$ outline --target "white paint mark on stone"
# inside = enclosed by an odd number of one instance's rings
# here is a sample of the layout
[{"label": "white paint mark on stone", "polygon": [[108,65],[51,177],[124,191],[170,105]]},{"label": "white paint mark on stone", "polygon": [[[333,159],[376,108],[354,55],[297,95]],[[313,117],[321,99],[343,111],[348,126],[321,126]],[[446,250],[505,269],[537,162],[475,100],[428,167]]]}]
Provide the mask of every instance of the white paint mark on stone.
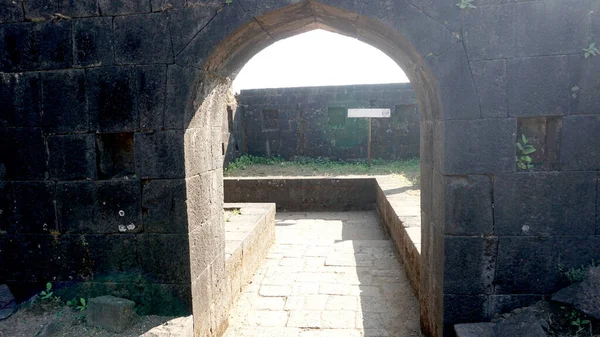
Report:
[{"label": "white paint mark on stone", "polygon": [[122,210],[119,210],[119,214],[122,218],[125,214],[126,213]]},{"label": "white paint mark on stone", "polygon": [[522,231],[526,233],[528,233],[530,229],[531,228],[527,225],[523,225],[522,227]]},{"label": "white paint mark on stone", "polygon": [[137,227],[132,223],[128,225],[127,228],[129,230],[133,230]]},{"label": "white paint mark on stone", "polygon": [[120,232],[124,232],[128,229],[123,225],[119,225],[118,227]]}]

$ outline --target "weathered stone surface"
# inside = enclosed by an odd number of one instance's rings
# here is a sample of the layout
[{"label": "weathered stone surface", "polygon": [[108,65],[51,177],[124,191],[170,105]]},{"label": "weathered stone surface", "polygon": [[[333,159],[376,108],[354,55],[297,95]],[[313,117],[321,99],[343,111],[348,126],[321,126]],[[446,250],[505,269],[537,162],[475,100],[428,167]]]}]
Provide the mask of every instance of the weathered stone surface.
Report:
[{"label": "weathered stone surface", "polygon": [[492,234],[493,230],[492,201],[492,187],[490,178],[486,176],[481,176],[469,175],[471,176],[451,177],[443,177],[443,190],[440,194],[434,191],[434,198],[439,197],[443,193],[445,233],[449,235],[487,235]]},{"label": "weathered stone surface", "polygon": [[183,50],[196,34],[208,24],[211,18],[216,15],[217,8],[214,7],[210,6],[195,6],[190,8],[174,10],[168,12],[169,23],[169,27],[173,45],[173,49],[176,54]]},{"label": "weathered stone surface", "polygon": [[85,17],[98,15],[98,5],[96,0],[80,0],[76,1],[60,0],[55,1],[35,0],[29,0],[24,3],[23,1],[26,18],[31,20],[40,19],[44,19],[48,20],[53,18],[58,13],[70,17]]},{"label": "weathered stone surface", "polygon": [[153,12],[164,11],[175,9],[183,8],[185,6],[186,2],[185,0],[151,0],[151,7]]},{"label": "weathered stone surface", "polygon": [[22,10],[22,6],[21,6],[20,2],[14,1],[5,1],[0,4],[0,23],[8,23],[13,22],[22,21],[24,17]]},{"label": "weathered stone surface", "polygon": [[483,295],[454,295],[444,294],[444,322],[446,325],[460,323],[467,321],[484,321],[488,319],[487,304],[487,297]]},{"label": "weathered stone surface", "polygon": [[581,53],[582,46],[588,45],[587,37],[589,28],[589,19],[583,19],[590,14],[591,1],[565,0],[563,1],[537,2],[525,2],[516,4],[515,10],[516,20],[516,46],[518,55],[524,56]]},{"label": "weathered stone surface", "polygon": [[4,104],[2,113],[0,116],[0,126],[17,127],[32,127],[41,125],[41,85],[38,73],[28,73],[4,74],[0,74],[0,100]]},{"label": "weathered stone surface", "polygon": [[563,132],[561,140],[560,159],[562,170],[589,170],[591,171],[600,169],[600,151],[598,151],[597,145],[600,140],[600,116],[569,116],[563,118]]},{"label": "weathered stone surface", "polygon": [[48,150],[48,169],[51,180],[71,180],[96,179],[96,165],[95,136],[91,134],[76,135],[52,136],[47,138]]},{"label": "weathered stone surface", "polygon": [[100,66],[104,66],[113,64],[113,56],[114,58],[113,45],[112,18],[87,18],[74,21],[73,28],[74,65],[77,67]]},{"label": "weathered stone surface", "polygon": [[565,79],[569,79],[568,56],[545,56],[547,57],[509,59],[507,64],[508,80],[508,93],[509,115],[518,117],[531,116],[544,116],[563,115],[568,113],[571,91],[569,84]]},{"label": "weathered stone surface", "polygon": [[95,186],[94,182],[72,182],[62,183],[57,184],[56,200],[57,206],[59,226],[62,233],[75,233],[82,232],[93,233],[99,230],[94,226]]},{"label": "weathered stone surface", "polygon": [[[600,106],[600,78],[592,74],[600,72],[600,64],[597,62],[589,62],[590,58],[586,59],[583,54],[569,55],[569,70],[571,93],[571,101],[570,114],[600,114],[600,112],[597,107]],[[598,39],[592,39],[593,41],[600,40],[600,20],[598,20]]]},{"label": "weathered stone surface", "polygon": [[472,120],[448,121],[440,122],[440,128],[435,130],[434,135],[442,148],[437,149],[435,166],[444,174],[458,174],[504,172],[510,172],[515,170],[515,145],[516,119],[482,119],[480,120]]},{"label": "weathered stone surface", "polygon": [[87,96],[90,118],[90,129],[102,132],[121,132],[134,131],[139,128],[139,119],[137,93],[137,75],[135,69],[128,67],[111,67],[109,68],[95,68],[87,71]]},{"label": "weathered stone surface", "polygon": [[500,337],[546,337],[548,336],[542,327],[541,322],[533,313],[526,311],[514,314],[498,323],[494,326],[495,336]]},{"label": "weathered stone surface", "polygon": [[3,229],[13,233],[38,234],[49,233],[57,229],[55,209],[53,201],[54,199],[54,184],[49,182],[16,182],[11,184],[13,196],[12,204],[9,211],[9,216],[8,223],[2,225]]},{"label": "weathered stone surface", "polygon": [[467,11],[463,16],[464,26],[464,38],[467,51],[471,60],[492,59],[504,58],[514,56],[515,48],[514,42],[515,30],[514,4],[483,6],[476,11]]},{"label": "weathered stone surface", "polygon": [[149,1],[139,0],[98,0],[99,9],[102,15],[118,15],[140,13],[149,13],[151,10]]},{"label": "weathered stone surface", "polygon": [[122,298],[111,296],[100,296],[102,297],[90,298],[88,301],[88,305],[86,317],[87,323],[92,326],[98,327],[113,332],[120,333],[127,329],[132,323],[135,314],[133,310],[135,306],[135,302]]},{"label": "weathered stone surface", "polygon": [[94,221],[99,228],[102,228],[104,233],[119,233],[138,232],[142,231],[141,210],[141,192],[140,182],[136,180],[111,180],[113,181],[96,182],[96,205],[94,213]]},{"label": "weathered stone surface", "polygon": [[575,308],[587,315],[588,315],[600,320],[600,268],[590,268],[587,272],[585,279],[582,282],[575,284],[563,289],[552,295],[552,300],[558,302],[571,305]]},{"label": "weathered stone surface", "polygon": [[454,326],[454,328],[457,337],[496,337],[494,331],[495,323],[468,323],[464,324],[458,324]]},{"label": "weathered stone surface", "polygon": [[157,66],[143,66],[138,68],[138,85],[137,89],[140,126],[140,130],[162,130],[164,126],[163,122],[164,118],[166,87],[166,75],[167,67],[163,65]]},{"label": "weathered stone surface", "polygon": [[[434,118],[442,120],[463,119],[479,119],[481,116],[477,94],[466,56],[466,52],[462,44],[456,43],[448,50],[439,55],[430,55],[425,58],[425,62],[437,76],[437,84],[441,103],[444,108],[440,111],[436,111]],[[457,101],[456,97],[461,97]]]},{"label": "weathered stone surface", "polygon": [[37,128],[14,128],[6,129],[2,128],[0,134],[0,179],[7,180],[37,180],[45,178],[46,170],[45,166],[46,154],[43,136],[41,129]]},{"label": "weathered stone surface", "polygon": [[86,96],[86,87],[85,72],[82,70],[67,70],[69,71],[49,72],[42,74],[43,96],[43,111],[42,122],[44,129],[50,132],[62,133],[71,132],[85,132],[89,130]]},{"label": "weathered stone surface", "polygon": [[[137,64],[170,63],[173,61],[173,53],[170,41],[166,14],[162,13],[154,13],[156,14],[125,16],[119,16],[114,19],[115,62],[119,64]],[[148,1],[144,2],[149,5]]]},{"label": "weathered stone surface", "polygon": [[473,78],[477,89],[482,118],[496,118],[508,116],[508,104],[506,60],[492,60],[490,61],[479,61],[470,63]]},{"label": "weathered stone surface", "polygon": [[144,333],[139,337],[172,337],[176,336],[185,337],[193,337],[193,316],[188,316],[186,317],[181,317],[173,319],[159,326],[155,327]]},{"label": "weathered stone surface", "polygon": [[4,71],[12,71],[43,70],[61,68],[70,68],[72,61],[71,24],[64,21],[62,22],[24,23],[7,24],[0,26],[0,69]]},{"label": "weathered stone surface", "polygon": [[184,138],[183,131],[173,130],[151,133],[135,133],[136,156],[137,160],[136,165],[137,171],[141,178],[181,178],[185,177],[184,157],[184,147],[183,149]]},{"label": "weathered stone surface", "polygon": [[193,99],[197,93],[194,89],[201,84],[197,82],[199,76],[199,72],[196,68],[184,67],[176,64],[174,65],[169,65],[167,71],[167,88],[164,118],[164,129],[183,129],[188,126],[184,124],[185,116],[192,116],[195,112],[193,104]]},{"label": "weathered stone surface", "polygon": [[497,252],[497,238],[465,237],[454,237],[446,236],[444,243],[445,255],[444,292],[450,294],[476,294],[491,293],[493,290],[492,284],[493,284],[495,268],[495,256]]},{"label": "weathered stone surface", "polygon": [[495,281],[495,294],[542,294],[558,290],[561,286],[560,277],[557,267],[560,262],[560,240],[556,237],[512,237],[499,237]]},{"label": "weathered stone surface", "polygon": [[[558,173],[526,173],[504,174],[497,175],[494,181],[495,227],[496,234],[503,235],[549,236],[554,235],[587,235],[595,233],[595,195],[597,178],[595,173],[577,172],[570,173],[566,172]],[[560,209],[555,205],[561,205]]]},{"label": "weathered stone surface", "polygon": [[143,183],[142,188],[142,204],[144,228],[146,233],[172,233],[183,234],[188,232],[187,221],[187,208],[185,204],[178,201],[186,199],[186,191],[185,180],[160,180],[154,179]]},{"label": "weathered stone surface", "polygon": [[[138,236],[137,241],[138,257],[140,266],[146,275],[161,283],[165,283],[169,282],[182,284],[190,279],[190,242],[191,238],[187,234],[181,235],[166,234],[162,235],[144,234]],[[205,238],[214,242],[213,248],[218,241],[215,237]],[[169,259],[165,259],[164,256],[169,256]]]},{"label": "weathered stone surface", "polygon": [[15,310],[16,312],[17,307],[14,296],[12,294],[9,288],[6,284],[0,284],[0,320],[8,318]]}]

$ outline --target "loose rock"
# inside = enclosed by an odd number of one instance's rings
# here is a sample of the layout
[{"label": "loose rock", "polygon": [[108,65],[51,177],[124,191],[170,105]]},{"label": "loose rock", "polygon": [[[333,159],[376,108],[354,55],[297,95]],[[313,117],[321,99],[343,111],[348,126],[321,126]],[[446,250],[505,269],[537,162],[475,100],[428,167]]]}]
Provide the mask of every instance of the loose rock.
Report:
[{"label": "loose rock", "polygon": [[578,310],[596,319],[600,319],[600,268],[590,268],[587,273],[585,278],[581,283],[574,284],[555,293],[551,298],[552,300],[557,302],[571,305]]},{"label": "loose rock", "polygon": [[7,285],[3,284],[0,287],[0,320],[6,319],[13,314],[16,309],[16,304],[15,299],[13,295]]}]

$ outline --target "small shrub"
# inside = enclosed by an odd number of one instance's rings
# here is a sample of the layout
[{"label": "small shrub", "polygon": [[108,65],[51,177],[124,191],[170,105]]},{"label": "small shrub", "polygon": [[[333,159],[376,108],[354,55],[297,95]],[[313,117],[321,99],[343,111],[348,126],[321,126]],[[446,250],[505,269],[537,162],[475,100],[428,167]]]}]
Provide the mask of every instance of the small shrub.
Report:
[{"label": "small shrub", "polygon": [[588,47],[583,49],[584,53],[586,59],[591,56],[596,56],[600,54],[600,50],[597,48],[595,43],[591,43]]},{"label": "small shrub", "polygon": [[575,283],[580,282],[584,280],[586,275],[589,268],[596,268],[600,267],[600,265],[595,263],[595,261],[592,261],[589,265],[585,266],[582,266],[578,268],[572,268],[565,272],[564,273],[565,277],[566,276],[570,283]]},{"label": "small shrub", "polygon": [[41,298],[44,299],[51,299],[54,295],[55,294],[51,291],[52,287],[52,285],[49,281],[46,285],[46,290],[42,291],[40,294]]},{"label": "small shrub", "polygon": [[522,133],[521,143],[519,142],[516,143],[517,150],[520,152],[516,157],[517,167],[521,170],[525,171],[533,168],[532,159],[529,155],[537,151],[532,145],[528,143],[526,136]]}]

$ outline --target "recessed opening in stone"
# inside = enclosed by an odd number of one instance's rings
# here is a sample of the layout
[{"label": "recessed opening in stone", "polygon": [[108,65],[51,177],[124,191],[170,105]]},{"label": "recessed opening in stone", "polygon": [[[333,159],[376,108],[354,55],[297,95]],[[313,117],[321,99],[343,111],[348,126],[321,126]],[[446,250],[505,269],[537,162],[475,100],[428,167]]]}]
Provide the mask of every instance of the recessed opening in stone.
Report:
[{"label": "recessed opening in stone", "polygon": [[122,178],[134,175],[135,171],[134,144],[134,140],[133,133],[113,133],[109,134],[96,134],[97,159],[96,159],[98,175],[99,179],[105,179]]}]

